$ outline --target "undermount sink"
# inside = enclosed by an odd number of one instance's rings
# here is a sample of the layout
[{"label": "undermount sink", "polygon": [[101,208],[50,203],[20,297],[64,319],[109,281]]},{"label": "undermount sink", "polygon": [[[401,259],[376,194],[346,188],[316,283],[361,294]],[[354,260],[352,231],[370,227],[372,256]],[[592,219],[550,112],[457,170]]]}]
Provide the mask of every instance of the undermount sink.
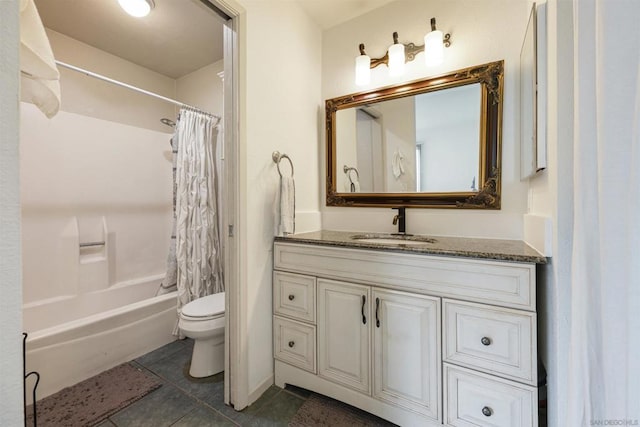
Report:
[{"label": "undermount sink", "polygon": [[428,237],[422,236],[406,235],[400,234],[396,235],[392,234],[363,234],[351,236],[351,239],[364,243],[370,243],[386,245],[408,245],[417,246],[436,243],[438,240]]}]

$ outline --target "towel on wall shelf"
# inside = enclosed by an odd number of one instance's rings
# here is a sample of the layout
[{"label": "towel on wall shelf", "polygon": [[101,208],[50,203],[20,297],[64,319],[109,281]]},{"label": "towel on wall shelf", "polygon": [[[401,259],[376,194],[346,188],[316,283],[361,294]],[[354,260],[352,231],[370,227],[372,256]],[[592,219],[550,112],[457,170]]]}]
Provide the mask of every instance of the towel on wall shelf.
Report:
[{"label": "towel on wall shelf", "polygon": [[59,80],[60,76],[47,35],[33,0],[20,0],[20,58],[21,80],[21,97],[23,101],[34,103],[49,119],[59,112],[61,96]]}]

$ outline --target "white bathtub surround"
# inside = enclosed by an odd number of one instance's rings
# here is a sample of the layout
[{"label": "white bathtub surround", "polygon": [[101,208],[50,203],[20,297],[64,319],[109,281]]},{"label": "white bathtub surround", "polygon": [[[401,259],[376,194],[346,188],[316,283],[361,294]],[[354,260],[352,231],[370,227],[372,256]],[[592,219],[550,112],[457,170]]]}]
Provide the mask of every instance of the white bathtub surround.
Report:
[{"label": "white bathtub surround", "polygon": [[177,229],[176,238],[178,309],[197,298],[224,291],[222,271],[222,259],[218,222],[219,213],[217,203],[218,182],[215,158],[219,118],[187,109],[181,109],[180,117],[176,126],[176,137],[178,146],[176,175],[177,193],[176,203]]}]

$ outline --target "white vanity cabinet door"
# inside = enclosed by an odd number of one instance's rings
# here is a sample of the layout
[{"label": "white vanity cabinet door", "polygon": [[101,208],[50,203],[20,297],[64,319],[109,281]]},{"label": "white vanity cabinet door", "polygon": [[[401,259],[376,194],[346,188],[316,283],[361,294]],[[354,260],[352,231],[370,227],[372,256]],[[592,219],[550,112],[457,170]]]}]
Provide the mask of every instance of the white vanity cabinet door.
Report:
[{"label": "white vanity cabinet door", "polygon": [[347,283],[328,280],[317,278],[317,291],[318,373],[322,377],[365,393],[370,395],[370,382],[369,378],[370,360],[370,342],[369,338],[370,308],[370,287]]},{"label": "white vanity cabinet door", "polygon": [[374,397],[415,411],[439,420],[440,416],[441,399],[440,384],[441,375],[440,344],[440,298],[430,297],[394,291],[389,291],[373,288],[372,303],[372,322],[374,347]]}]

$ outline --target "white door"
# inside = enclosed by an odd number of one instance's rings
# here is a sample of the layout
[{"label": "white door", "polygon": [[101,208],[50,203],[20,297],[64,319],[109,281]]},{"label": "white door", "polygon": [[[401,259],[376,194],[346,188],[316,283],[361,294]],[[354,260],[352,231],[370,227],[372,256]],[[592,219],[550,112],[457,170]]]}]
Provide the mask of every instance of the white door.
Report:
[{"label": "white door", "polygon": [[373,288],[372,299],[372,320],[374,347],[374,397],[421,413],[439,420],[441,403],[440,384],[441,380],[440,339],[440,299],[438,298]]},{"label": "white door", "polygon": [[370,357],[369,326],[371,322],[370,315],[370,287],[322,279],[317,279],[318,296],[317,328],[318,334],[318,371],[319,375],[334,382],[342,384],[370,395],[370,383],[369,379]]}]

